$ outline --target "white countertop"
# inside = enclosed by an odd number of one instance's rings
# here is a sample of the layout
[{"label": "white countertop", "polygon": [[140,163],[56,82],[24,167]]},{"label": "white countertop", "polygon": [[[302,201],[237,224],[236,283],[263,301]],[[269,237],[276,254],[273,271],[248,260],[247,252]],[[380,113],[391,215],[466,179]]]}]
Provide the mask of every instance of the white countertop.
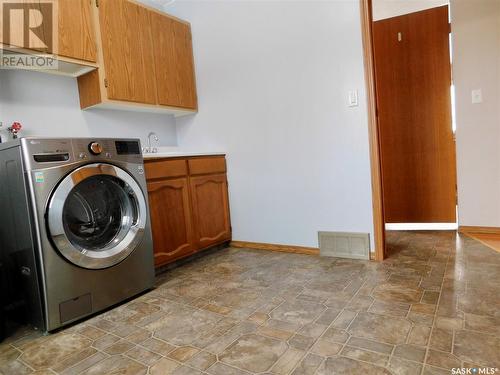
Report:
[{"label": "white countertop", "polygon": [[227,153],[218,151],[219,152],[211,151],[196,151],[182,150],[176,147],[159,147],[157,153],[143,153],[143,159],[161,158],[178,157],[201,156],[224,155]]}]

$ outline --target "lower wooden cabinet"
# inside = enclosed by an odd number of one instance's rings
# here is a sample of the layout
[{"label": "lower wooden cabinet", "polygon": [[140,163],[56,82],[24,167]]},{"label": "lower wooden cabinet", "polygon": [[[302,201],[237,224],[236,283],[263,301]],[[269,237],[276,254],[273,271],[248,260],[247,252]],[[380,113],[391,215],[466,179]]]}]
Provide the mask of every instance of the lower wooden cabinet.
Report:
[{"label": "lower wooden cabinet", "polygon": [[198,246],[202,248],[210,246],[231,237],[231,229],[229,211],[221,208],[228,207],[228,191],[226,175],[221,173],[220,175],[213,175],[192,177],[190,181],[192,195],[193,211],[193,217],[195,221],[196,232],[195,233],[195,239]]},{"label": "lower wooden cabinet", "polygon": [[190,255],[194,252],[193,241],[193,234],[190,204],[188,178],[170,179],[148,183],[148,190],[151,222],[153,236],[155,264],[159,265],[163,265],[182,257]]},{"label": "lower wooden cabinet", "polygon": [[206,157],[151,159],[145,161],[145,167],[148,190],[151,222],[154,247],[155,265],[159,267],[204,249],[231,240],[231,232],[227,178],[225,171],[225,159],[223,155]]}]

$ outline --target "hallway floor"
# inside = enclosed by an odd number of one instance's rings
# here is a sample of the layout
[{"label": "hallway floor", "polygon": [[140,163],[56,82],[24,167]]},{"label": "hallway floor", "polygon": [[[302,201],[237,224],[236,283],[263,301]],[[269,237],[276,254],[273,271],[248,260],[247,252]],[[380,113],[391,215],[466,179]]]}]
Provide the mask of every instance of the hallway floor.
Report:
[{"label": "hallway floor", "polygon": [[157,288],[131,302],[53,335],[36,337],[32,332],[0,344],[0,373],[7,374],[76,374],[209,374],[213,375],[266,374],[450,374],[450,368],[471,367],[500,368],[500,254],[470,238],[450,232],[389,232],[387,238],[391,257],[382,263],[251,250],[227,249],[210,254],[167,273],[158,279]]}]

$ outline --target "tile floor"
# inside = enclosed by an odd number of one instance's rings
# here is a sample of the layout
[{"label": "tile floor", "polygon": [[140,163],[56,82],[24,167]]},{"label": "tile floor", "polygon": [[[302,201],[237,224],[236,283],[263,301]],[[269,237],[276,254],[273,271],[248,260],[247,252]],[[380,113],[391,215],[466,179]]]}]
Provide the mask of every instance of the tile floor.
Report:
[{"label": "tile floor", "polygon": [[0,373],[11,374],[192,374],[228,375],[249,374],[449,374],[453,367],[500,367],[500,254],[472,239],[449,232],[423,233],[392,232],[387,235],[391,258],[381,263],[239,249],[225,249],[189,263],[160,277],[155,290],[115,309],[53,335],[37,337],[33,333],[0,344]]}]

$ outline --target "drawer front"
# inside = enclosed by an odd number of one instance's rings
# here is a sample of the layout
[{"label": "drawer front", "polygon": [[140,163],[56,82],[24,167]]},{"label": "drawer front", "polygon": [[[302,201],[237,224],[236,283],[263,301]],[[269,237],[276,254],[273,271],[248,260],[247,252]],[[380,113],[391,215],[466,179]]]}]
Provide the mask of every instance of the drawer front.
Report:
[{"label": "drawer front", "polygon": [[187,174],[187,165],[185,160],[175,159],[177,160],[166,160],[150,161],[146,161],[145,166],[145,174],[147,180],[163,178],[168,178],[186,176]]},{"label": "drawer front", "polygon": [[188,160],[189,170],[190,175],[201,175],[205,174],[226,173],[226,162],[225,157],[221,156],[222,157],[213,157],[190,159]]}]

